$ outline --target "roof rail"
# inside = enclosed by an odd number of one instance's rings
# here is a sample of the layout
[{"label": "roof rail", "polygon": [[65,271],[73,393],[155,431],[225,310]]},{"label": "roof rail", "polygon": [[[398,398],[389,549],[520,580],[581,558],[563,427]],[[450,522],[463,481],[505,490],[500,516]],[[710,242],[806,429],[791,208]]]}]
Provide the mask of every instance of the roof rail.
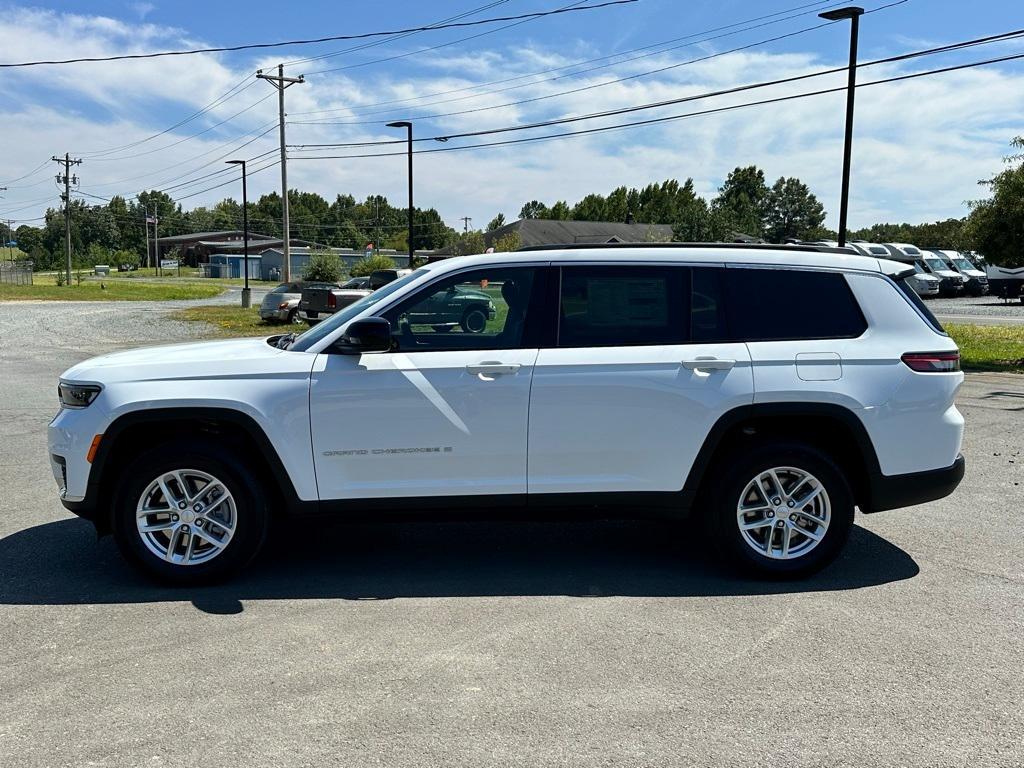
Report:
[{"label": "roof rail", "polygon": [[547,251],[556,250],[591,250],[634,249],[638,248],[649,249],[669,249],[706,248],[745,250],[789,250],[803,252],[834,253],[844,255],[859,255],[855,249],[848,247],[844,248],[799,244],[734,243],[698,242],[642,242],[640,243],[591,243],[550,244],[520,247],[517,252]]}]

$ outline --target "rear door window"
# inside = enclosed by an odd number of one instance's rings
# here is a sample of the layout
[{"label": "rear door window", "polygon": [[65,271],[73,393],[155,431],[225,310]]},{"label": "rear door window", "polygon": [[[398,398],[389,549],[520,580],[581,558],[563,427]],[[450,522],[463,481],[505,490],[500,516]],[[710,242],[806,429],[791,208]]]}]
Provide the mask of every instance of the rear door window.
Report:
[{"label": "rear door window", "polygon": [[688,342],[690,269],[683,267],[639,266],[617,266],[571,266],[563,268],[561,277],[559,331],[558,343],[560,347],[596,347],[682,344]]},{"label": "rear door window", "polygon": [[856,338],[867,329],[867,323],[842,273],[786,269],[753,269],[733,266],[726,270],[726,279],[730,329],[736,341],[771,341],[813,339]]}]

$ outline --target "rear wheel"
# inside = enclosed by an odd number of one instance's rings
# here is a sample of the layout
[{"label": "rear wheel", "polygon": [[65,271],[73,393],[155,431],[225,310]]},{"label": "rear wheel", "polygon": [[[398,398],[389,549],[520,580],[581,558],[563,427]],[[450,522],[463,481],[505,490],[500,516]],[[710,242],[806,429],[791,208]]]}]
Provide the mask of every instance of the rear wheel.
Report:
[{"label": "rear wheel", "polygon": [[287,322],[290,324],[302,325],[303,320],[299,317],[297,309],[292,309],[288,314],[287,318]]},{"label": "rear wheel", "polygon": [[813,447],[794,443],[775,442],[764,444],[748,453],[734,454],[719,467],[711,487],[710,528],[719,550],[731,563],[746,571],[769,576],[798,576],[815,572],[835,559],[848,537],[854,518],[854,501],[846,479],[830,458]]},{"label": "rear wheel", "polygon": [[259,550],[266,533],[268,514],[259,480],[227,451],[215,446],[169,443],[146,452],[127,467],[123,477],[128,478],[120,490],[115,506],[114,531],[119,548],[128,560],[152,576],[169,583],[187,585],[213,582],[229,576],[247,564]]}]

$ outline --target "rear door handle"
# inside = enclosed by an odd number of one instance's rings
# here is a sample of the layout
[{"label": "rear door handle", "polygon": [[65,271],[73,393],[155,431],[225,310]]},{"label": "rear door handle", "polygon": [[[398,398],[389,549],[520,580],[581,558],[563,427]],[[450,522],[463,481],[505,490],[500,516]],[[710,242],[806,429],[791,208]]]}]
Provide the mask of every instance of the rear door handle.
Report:
[{"label": "rear door handle", "polygon": [[517,373],[522,366],[518,364],[505,364],[500,362],[490,361],[486,361],[481,363],[473,365],[467,365],[466,369],[470,374],[487,376],[502,375],[511,375]]},{"label": "rear door handle", "polygon": [[682,361],[682,364],[686,369],[699,371],[706,370],[730,370],[735,366],[736,362],[735,360],[720,359],[708,356],[699,356],[695,359]]}]

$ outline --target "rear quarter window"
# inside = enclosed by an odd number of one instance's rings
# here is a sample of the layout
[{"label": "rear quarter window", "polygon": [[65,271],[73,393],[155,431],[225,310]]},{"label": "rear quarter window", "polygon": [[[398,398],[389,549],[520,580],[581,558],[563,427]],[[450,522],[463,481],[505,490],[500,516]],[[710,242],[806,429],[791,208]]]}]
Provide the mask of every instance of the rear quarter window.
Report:
[{"label": "rear quarter window", "polygon": [[736,341],[772,341],[814,339],[857,338],[867,329],[867,323],[842,273],[784,269],[766,269],[731,267],[726,270],[726,288],[730,330]]}]

